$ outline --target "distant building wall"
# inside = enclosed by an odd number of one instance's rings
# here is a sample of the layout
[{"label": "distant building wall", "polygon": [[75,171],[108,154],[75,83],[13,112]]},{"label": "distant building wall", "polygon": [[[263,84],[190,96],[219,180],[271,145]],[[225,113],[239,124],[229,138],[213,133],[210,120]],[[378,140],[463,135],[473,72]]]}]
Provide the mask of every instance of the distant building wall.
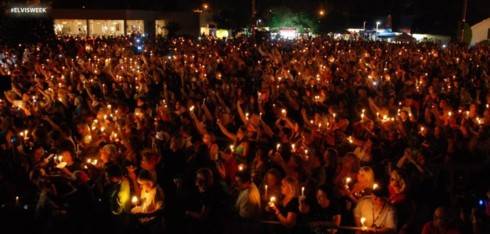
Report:
[{"label": "distant building wall", "polygon": [[472,32],[472,36],[470,44],[473,45],[482,41],[489,40],[490,40],[490,18],[488,18],[476,24],[471,27]]},{"label": "distant building wall", "polygon": [[[178,35],[184,35],[199,36],[199,16],[191,12],[163,12],[153,11],[131,10],[106,10],[84,9],[53,9],[49,11],[49,17],[53,19],[55,23],[54,27],[57,34],[77,35],[83,36],[83,34],[95,36],[108,35],[115,35],[128,34],[136,32],[146,33],[150,35],[155,35],[157,31],[161,32],[166,30],[157,30],[156,26],[168,25],[169,22],[175,23],[179,29],[177,32]],[[157,25],[156,21],[160,22]]]}]

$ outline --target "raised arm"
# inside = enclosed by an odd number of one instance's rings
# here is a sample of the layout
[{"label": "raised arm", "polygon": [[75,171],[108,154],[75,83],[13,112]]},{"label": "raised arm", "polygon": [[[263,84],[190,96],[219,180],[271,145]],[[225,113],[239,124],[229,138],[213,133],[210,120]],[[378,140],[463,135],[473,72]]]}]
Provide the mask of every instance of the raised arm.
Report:
[{"label": "raised arm", "polygon": [[248,122],[246,115],[244,114],[242,109],[241,106],[240,100],[239,99],[236,103],[236,107],[240,118],[244,124],[247,124]]},{"label": "raised arm", "polygon": [[194,105],[189,108],[189,113],[191,117],[192,118],[196,128],[201,135],[205,135],[207,132],[203,123],[199,120],[195,114],[194,110],[195,106]]},{"label": "raised arm", "polygon": [[217,124],[222,133],[228,138],[232,141],[236,141],[236,135],[228,131],[228,129],[222,125],[221,121],[218,118],[217,123]]}]

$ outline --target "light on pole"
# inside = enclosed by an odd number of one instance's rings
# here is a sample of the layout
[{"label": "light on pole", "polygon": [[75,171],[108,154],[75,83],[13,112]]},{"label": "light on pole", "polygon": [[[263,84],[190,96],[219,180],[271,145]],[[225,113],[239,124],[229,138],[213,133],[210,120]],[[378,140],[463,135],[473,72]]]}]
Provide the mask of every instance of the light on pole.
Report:
[{"label": "light on pole", "polygon": [[209,6],[209,4],[207,3],[203,3],[202,6],[203,10],[208,10]]},{"label": "light on pole", "polygon": [[376,23],[376,31],[380,30],[379,29],[379,25],[382,23],[379,21],[378,21]]},{"label": "light on pole", "polygon": [[320,9],[318,12],[319,16],[322,17],[325,15],[325,10],[324,9]]}]

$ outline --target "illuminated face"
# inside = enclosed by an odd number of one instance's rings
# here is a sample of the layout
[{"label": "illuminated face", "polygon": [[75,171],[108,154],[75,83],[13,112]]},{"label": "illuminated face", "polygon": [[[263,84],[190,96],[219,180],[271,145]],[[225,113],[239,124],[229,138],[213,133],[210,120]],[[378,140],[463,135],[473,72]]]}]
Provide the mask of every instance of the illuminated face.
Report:
[{"label": "illuminated face", "polygon": [[284,180],[282,180],[281,187],[281,194],[286,195],[290,194],[292,191],[291,186]]},{"label": "illuminated face", "polygon": [[277,177],[271,173],[267,173],[265,179],[267,185],[269,186],[273,186],[277,184]]},{"label": "illuminated face", "polygon": [[203,141],[206,145],[207,144],[211,143],[211,136],[209,134],[205,134],[203,137]]},{"label": "illuminated face", "polygon": [[66,162],[68,166],[69,165],[72,165],[73,163],[73,159],[71,153],[69,151],[65,151],[61,153],[61,155],[63,158],[63,162]]},{"label": "illuminated face", "polygon": [[330,201],[327,196],[327,195],[324,191],[320,190],[318,190],[316,194],[317,203],[323,208],[325,208],[329,207],[330,203]]},{"label": "illuminated face", "polygon": [[138,178],[137,182],[141,187],[144,190],[148,190],[154,187],[154,183],[152,181],[139,179]]},{"label": "illuminated face", "polygon": [[107,150],[101,150],[100,154],[100,158],[101,160],[104,164],[110,161],[111,155],[109,151]]},{"label": "illuminated face", "polygon": [[197,188],[199,192],[205,192],[206,190],[206,180],[203,175],[199,174],[196,175],[195,185]]}]

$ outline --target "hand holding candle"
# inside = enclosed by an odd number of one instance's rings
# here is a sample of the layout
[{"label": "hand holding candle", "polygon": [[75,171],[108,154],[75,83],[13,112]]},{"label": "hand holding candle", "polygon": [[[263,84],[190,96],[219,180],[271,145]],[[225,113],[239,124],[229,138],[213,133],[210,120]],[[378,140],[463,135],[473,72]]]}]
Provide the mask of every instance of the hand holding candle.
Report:
[{"label": "hand holding candle", "polygon": [[134,207],[135,206],[137,205],[139,201],[138,197],[134,195],[134,197],[133,195],[131,199],[131,203]]},{"label": "hand holding candle", "polygon": [[281,113],[283,117],[286,117],[287,115],[287,111],[284,107],[282,110],[281,108]]},{"label": "hand holding candle", "polygon": [[360,220],[361,226],[363,230],[367,230],[366,223],[365,225],[366,219],[365,217],[361,217]]},{"label": "hand holding candle", "polygon": [[271,207],[275,207],[276,199],[276,197],[275,196],[271,196],[269,200],[268,206],[269,205]]},{"label": "hand holding candle", "polygon": [[348,191],[350,189],[349,185],[352,180],[352,178],[350,177],[346,177],[345,180],[345,187]]}]

